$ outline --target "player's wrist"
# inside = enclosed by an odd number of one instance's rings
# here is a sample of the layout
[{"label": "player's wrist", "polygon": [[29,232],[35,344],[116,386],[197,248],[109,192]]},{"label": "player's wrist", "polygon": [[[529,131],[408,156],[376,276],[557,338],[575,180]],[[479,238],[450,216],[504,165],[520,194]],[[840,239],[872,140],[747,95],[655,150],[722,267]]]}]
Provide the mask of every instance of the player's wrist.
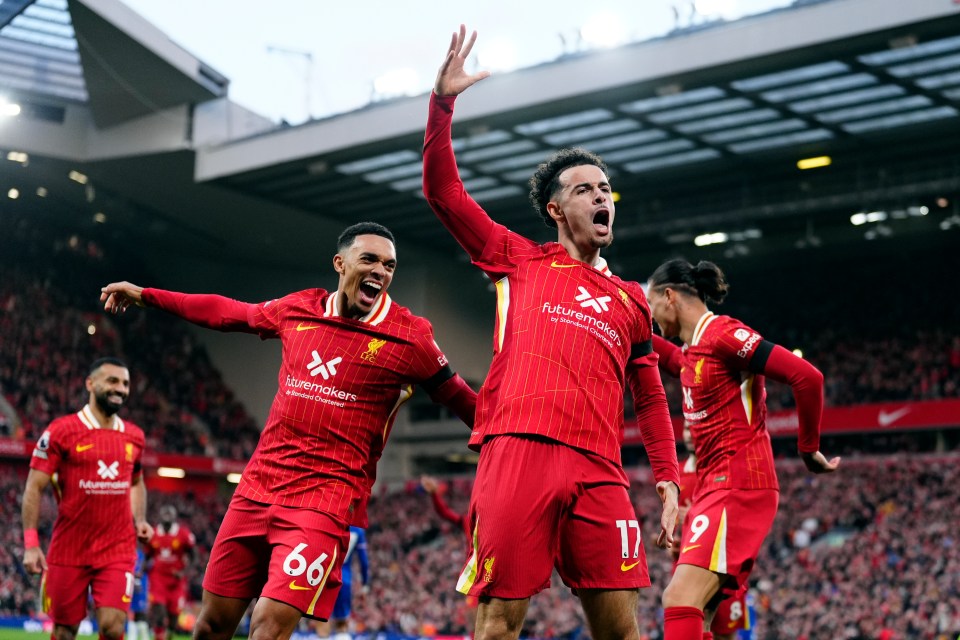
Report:
[{"label": "player's wrist", "polygon": [[23,531],[24,543],[24,549],[38,548],[40,546],[38,532],[34,527]]}]

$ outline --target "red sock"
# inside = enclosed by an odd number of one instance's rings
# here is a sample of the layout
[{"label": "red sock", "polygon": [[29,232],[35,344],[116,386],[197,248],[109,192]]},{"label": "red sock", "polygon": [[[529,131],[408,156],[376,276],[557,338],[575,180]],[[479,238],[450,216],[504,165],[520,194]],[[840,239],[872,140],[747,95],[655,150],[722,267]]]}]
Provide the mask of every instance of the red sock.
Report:
[{"label": "red sock", "polygon": [[704,615],[703,611],[695,607],[667,607],[664,612],[664,640],[700,640],[704,637],[703,633]]},{"label": "red sock", "polygon": [[704,631],[702,636],[702,640],[713,640],[714,636],[712,632],[710,631]]},{"label": "red sock", "polygon": [[166,631],[167,631],[166,627],[159,627],[154,629],[154,640],[165,640],[166,636]]}]

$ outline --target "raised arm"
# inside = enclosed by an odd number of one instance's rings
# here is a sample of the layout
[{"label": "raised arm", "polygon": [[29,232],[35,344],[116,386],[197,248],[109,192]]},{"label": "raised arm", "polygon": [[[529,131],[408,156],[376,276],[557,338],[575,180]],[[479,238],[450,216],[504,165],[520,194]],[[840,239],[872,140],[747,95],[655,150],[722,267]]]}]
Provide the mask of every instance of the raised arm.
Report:
[{"label": "raised arm", "polygon": [[663,511],[661,517],[661,531],[657,541],[658,546],[665,547],[672,545],[678,512],[679,482],[679,471],[676,453],[676,442],[665,394],[657,366],[657,356],[650,345],[648,352],[632,359],[627,368],[627,377],[634,403],[637,422],[657,485],[657,490],[663,503]]},{"label": "raised arm", "polygon": [[224,331],[239,331],[253,333],[258,331],[250,324],[250,317],[255,305],[212,294],[190,294],[140,287],[128,282],[110,283],[101,289],[100,301],[104,303],[105,311],[116,314],[125,312],[131,305],[156,307],[203,327]]},{"label": "raised arm", "polygon": [[840,458],[836,457],[828,461],[819,450],[819,438],[823,404],[823,374],[806,360],[797,356],[779,345],[764,341],[758,348],[751,362],[751,369],[762,373],[771,379],[791,386],[796,401],[799,425],[798,448],[802,459],[809,470],[814,473],[826,473],[835,471],[839,467]]},{"label": "raised arm", "polygon": [[490,74],[484,71],[471,75],[466,72],[464,65],[476,39],[476,31],[467,40],[465,27],[461,25],[458,33],[454,33],[444,61],[439,70],[430,103],[424,143],[423,188],[426,199],[440,220],[473,259],[479,259],[495,224],[481,207],[467,193],[459,174],[452,145],[451,132],[453,109],[456,96]]}]

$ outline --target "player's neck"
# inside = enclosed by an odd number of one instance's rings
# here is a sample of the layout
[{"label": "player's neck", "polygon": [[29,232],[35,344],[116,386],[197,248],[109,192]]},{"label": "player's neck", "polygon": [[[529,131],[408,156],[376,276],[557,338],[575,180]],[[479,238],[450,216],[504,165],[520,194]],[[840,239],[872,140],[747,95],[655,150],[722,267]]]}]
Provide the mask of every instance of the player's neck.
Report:
[{"label": "player's neck", "polygon": [[680,330],[679,337],[682,342],[687,345],[691,344],[698,324],[703,315],[709,311],[706,306],[697,299],[696,301],[685,303],[679,311],[680,317]]},{"label": "player's neck", "polygon": [[600,258],[600,249],[597,247],[579,247],[571,238],[561,235],[558,239],[559,244],[564,247],[571,258],[585,263],[591,266],[595,266]]},{"label": "player's neck", "polygon": [[112,429],[114,424],[114,415],[107,415],[98,405],[95,400],[91,400],[88,404],[90,411],[96,419],[98,424],[101,429]]}]

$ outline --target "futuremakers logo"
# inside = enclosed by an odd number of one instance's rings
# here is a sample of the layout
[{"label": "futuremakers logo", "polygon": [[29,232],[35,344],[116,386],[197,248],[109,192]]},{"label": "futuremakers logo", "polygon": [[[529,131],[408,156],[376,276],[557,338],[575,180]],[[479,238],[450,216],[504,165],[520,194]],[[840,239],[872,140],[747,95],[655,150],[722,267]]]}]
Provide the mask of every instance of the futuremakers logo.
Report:
[{"label": "futuremakers logo", "polygon": [[108,466],[102,460],[98,460],[98,467],[97,474],[102,478],[106,480],[113,480],[117,478],[119,474],[119,469],[118,471],[119,464],[117,460]]},{"label": "futuremakers logo", "polygon": [[586,308],[591,308],[599,314],[608,310],[608,304],[611,300],[611,296],[603,296],[594,298],[586,288],[582,286],[578,286],[579,294],[575,299],[576,301],[580,302],[580,306]]},{"label": "futuremakers logo", "polygon": [[311,376],[321,375],[324,380],[328,380],[335,375],[337,371],[336,366],[342,361],[342,357],[337,357],[325,363],[317,351],[313,349],[312,354],[313,360],[307,364],[307,368]]}]

